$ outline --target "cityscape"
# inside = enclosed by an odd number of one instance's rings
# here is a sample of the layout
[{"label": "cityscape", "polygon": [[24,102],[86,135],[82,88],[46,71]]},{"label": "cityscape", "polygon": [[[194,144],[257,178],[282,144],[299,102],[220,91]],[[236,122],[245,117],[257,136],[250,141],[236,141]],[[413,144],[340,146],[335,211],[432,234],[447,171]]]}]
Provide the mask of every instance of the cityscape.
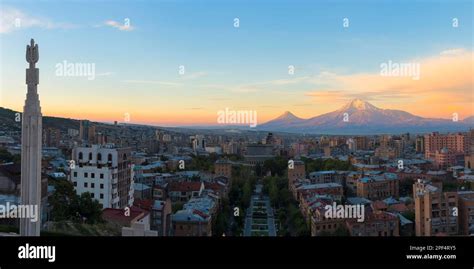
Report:
[{"label": "cityscape", "polygon": [[[80,25],[82,16],[72,16],[70,25],[65,15],[46,19],[48,6],[58,7],[54,0],[45,4],[45,8],[30,8],[27,1],[16,6],[2,4],[2,24],[0,30],[2,78],[0,96],[0,236],[44,236],[237,237],[381,237],[474,236],[474,102],[472,35],[470,3],[460,1],[447,18],[441,31],[458,31],[431,39],[435,45],[422,43],[409,47],[416,52],[382,50],[360,47],[362,51],[375,50],[365,63],[352,57],[345,66],[338,55],[329,60],[321,55],[307,59],[298,52],[287,51],[296,60],[276,60],[272,65],[250,66],[247,83],[243,63],[264,51],[264,46],[252,51],[244,44],[258,35],[271,40],[295,35],[268,26],[277,37],[263,34],[247,9],[235,3],[237,17],[224,10],[215,19],[219,24],[226,15],[226,26],[206,26],[208,22],[195,22],[203,31],[203,41],[198,41],[192,56],[173,33],[168,41],[162,37],[146,39],[150,25],[166,23],[166,10],[186,17],[194,6],[188,2],[164,3],[156,21],[147,13],[135,20],[134,12],[142,10],[141,4],[113,8],[108,16],[122,14],[123,20],[102,19],[102,24]],[[215,36],[209,40],[209,31],[236,41],[247,56],[233,62],[232,52],[216,47],[214,56],[200,66],[214,71],[198,71],[199,62],[213,50],[200,47],[220,40]],[[341,35],[358,29],[360,11],[354,19],[340,15],[332,27]],[[76,41],[90,31],[91,40],[79,54]],[[340,45],[338,36],[326,35],[336,55]],[[192,24],[186,20],[170,30],[183,31]],[[209,62],[220,57],[229,61],[222,68]],[[182,57],[168,51],[170,45],[182,50]],[[309,68],[320,59],[323,66],[334,62],[335,66]],[[424,23],[409,33],[425,32]],[[280,44],[267,52],[280,54]],[[158,27],[155,33],[166,34],[167,30]],[[378,35],[367,30],[368,40]],[[67,0],[66,6],[73,7],[78,3]],[[321,44],[322,55],[330,48]],[[60,41],[54,45],[50,32]],[[96,7],[102,10],[104,3],[97,2]],[[134,56],[144,60],[140,63],[133,61]],[[398,33],[386,38],[398,39]],[[173,71],[163,71],[168,64]],[[100,17],[95,11],[90,18]],[[391,51],[378,58],[382,51]],[[157,67],[159,60],[167,63]],[[265,9],[259,3],[256,10]],[[138,71],[125,71],[127,67]]]}]

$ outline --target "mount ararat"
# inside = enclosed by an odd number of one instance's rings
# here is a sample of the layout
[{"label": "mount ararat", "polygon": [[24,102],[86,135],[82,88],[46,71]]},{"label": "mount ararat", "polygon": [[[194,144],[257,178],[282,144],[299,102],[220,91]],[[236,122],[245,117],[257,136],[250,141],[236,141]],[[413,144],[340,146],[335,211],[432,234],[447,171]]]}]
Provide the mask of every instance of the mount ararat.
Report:
[{"label": "mount ararat", "polygon": [[284,113],[280,116],[257,127],[258,130],[267,131],[274,131],[300,133],[329,134],[367,134],[400,133],[408,132],[417,133],[422,133],[435,131],[444,132],[465,131],[474,126],[474,120],[473,116],[457,121],[445,119],[427,118],[417,116],[401,110],[385,109],[379,108],[366,101],[359,99],[354,99],[339,109],[332,112],[327,113],[307,119],[300,118],[288,111]]}]

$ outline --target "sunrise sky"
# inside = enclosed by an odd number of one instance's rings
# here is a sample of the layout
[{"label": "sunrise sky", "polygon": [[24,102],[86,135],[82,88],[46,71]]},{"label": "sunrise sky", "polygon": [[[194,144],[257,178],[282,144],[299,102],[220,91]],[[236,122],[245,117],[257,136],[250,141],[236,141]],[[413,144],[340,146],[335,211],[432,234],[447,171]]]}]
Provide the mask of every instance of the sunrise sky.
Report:
[{"label": "sunrise sky", "polygon": [[[458,113],[460,119],[474,115],[474,90],[473,1],[446,1],[278,1],[144,1],[1,1],[0,38],[0,106],[21,111],[26,94],[25,75],[25,47],[33,37],[39,45],[40,99],[44,115],[103,121],[124,121],[124,113],[129,113],[131,122],[173,126],[179,125],[216,124],[217,112],[225,109],[257,111],[259,124],[272,119],[287,110],[304,119],[337,109],[352,99],[361,98],[381,108],[400,109],[424,117],[451,118],[453,113]],[[380,75],[380,65],[389,61],[401,63],[420,63],[420,80],[414,80],[410,77],[385,77]],[[63,62],[95,64],[95,78],[56,76],[56,65]],[[295,67],[294,75],[287,74],[289,64]],[[349,28],[343,28],[343,18],[349,18]],[[234,27],[234,18],[239,18],[239,28]],[[179,75],[179,66],[184,66],[185,74]],[[122,27],[128,17],[131,27]],[[14,24],[17,18],[22,22],[19,28]],[[453,27],[453,18],[457,18],[458,27]]]}]

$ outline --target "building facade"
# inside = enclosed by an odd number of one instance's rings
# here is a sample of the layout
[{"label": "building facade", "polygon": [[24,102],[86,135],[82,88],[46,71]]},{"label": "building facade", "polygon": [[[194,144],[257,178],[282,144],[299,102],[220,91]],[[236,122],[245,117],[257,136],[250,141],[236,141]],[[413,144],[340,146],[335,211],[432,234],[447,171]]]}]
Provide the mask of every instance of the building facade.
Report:
[{"label": "building facade", "polygon": [[70,178],[78,195],[87,192],[91,194],[92,198],[96,199],[102,204],[103,208],[122,208],[133,205],[134,196],[133,181],[133,169],[131,161],[131,150],[128,148],[116,148],[111,145],[100,146],[98,145],[93,145],[90,147],[77,147],[73,149],[72,155],[72,159],[75,163],[75,167],[71,171]]},{"label": "building facade", "polygon": [[415,203],[415,230],[416,236],[452,235],[458,235],[458,217],[455,213],[455,211],[458,207],[458,196],[456,192],[443,192],[440,184],[436,185],[423,180],[418,180],[413,186],[413,192]]}]

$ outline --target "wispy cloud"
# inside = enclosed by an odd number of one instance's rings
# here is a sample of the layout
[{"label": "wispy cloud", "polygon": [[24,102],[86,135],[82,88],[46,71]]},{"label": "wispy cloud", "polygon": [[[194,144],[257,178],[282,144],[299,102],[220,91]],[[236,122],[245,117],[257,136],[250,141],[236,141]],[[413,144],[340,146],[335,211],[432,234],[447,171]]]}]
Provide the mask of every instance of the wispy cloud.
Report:
[{"label": "wispy cloud", "polygon": [[180,86],[183,84],[179,83],[166,81],[150,80],[123,80],[123,82],[127,83],[144,84],[154,84],[168,86]]},{"label": "wispy cloud", "polygon": [[115,28],[121,31],[131,31],[135,29],[135,28],[126,21],[125,20],[123,24],[119,22],[112,20],[109,20],[105,21],[104,25],[107,26]]},{"label": "wispy cloud", "polygon": [[300,104],[294,104],[291,106],[300,107],[312,106],[315,104],[307,103],[302,103]]},{"label": "wispy cloud", "polygon": [[474,52],[461,49],[450,49],[433,56],[407,62],[416,62],[420,64],[420,80],[414,80],[410,77],[390,77],[382,76],[378,73],[341,74],[327,73],[313,77],[310,81],[316,85],[323,85],[305,93],[312,98],[314,102],[323,103],[328,102],[341,103],[354,98],[361,98],[367,100],[380,102],[391,107],[409,110],[414,113],[424,114],[431,113],[435,110],[445,114],[452,110],[457,111],[463,111],[468,114],[473,113],[472,105],[474,98],[472,91],[474,84],[473,76]]},{"label": "wispy cloud", "polygon": [[102,72],[104,73],[100,73],[96,74],[96,77],[109,76],[116,74],[113,72]]},{"label": "wispy cloud", "polygon": [[28,28],[55,29],[69,29],[79,27],[73,24],[60,22],[54,22],[47,18],[36,16],[29,15],[20,10],[16,8],[6,6],[2,6],[2,8],[0,11],[0,34],[6,34],[15,31]]},{"label": "wispy cloud", "polygon": [[206,72],[194,72],[192,73],[187,73],[184,75],[182,75],[182,79],[190,80],[192,79],[196,79],[207,76],[209,74]]},{"label": "wispy cloud", "polygon": [[441,54],[415,61],[420,64],[420,71],[421,77],[418,81],[408,77],[399,76],[397,77],[388,77],[382,76],[378,73],[367,73],[343,75],[328,73],[316,76],[311,80],[315,84],[321,84],[328,85],[327,89],[321,87],[307,93],[308,96],[326,97],[330,99],[345,96],[351,98],[365,95],[365,99],[370,98],[378,98],[397,97],[404,98],[408,96],[415,97],[419,97],[423,95],[444,94],[448,94],[452,97],[458,95],[468,99],[472,99],[472,90],[473,86],[472,67],[474,63],[474,53],[461,49],[454,49],[441,52]]}]

